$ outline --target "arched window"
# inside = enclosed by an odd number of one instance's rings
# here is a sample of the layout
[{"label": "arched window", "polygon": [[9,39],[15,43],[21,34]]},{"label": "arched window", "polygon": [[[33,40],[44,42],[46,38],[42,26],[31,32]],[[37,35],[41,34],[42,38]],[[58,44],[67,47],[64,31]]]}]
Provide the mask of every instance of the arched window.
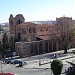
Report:
[{"label": "arched window", "polygon": [[23,22],[19,19],[17,22],[17,25],[22,23]]},{"label": "arched window", "polygon": [[21,21],[20,22],[20,18],[18,21],[19,25]]},{"label": "arched window", "polygon": [[17,24],[18,26],[18,22],[17,20]]},{"label": "arched window", "polygon": [[31,33],[31,28],[29,28],[29,33]]},{"label": "arched window", "polygon": [[43,31],[42,28],[41,31]]},{"label": "arched window", "polygon": [[22,40],[21,39],[21,35],[22,34],[18,33],[18,41]]}]

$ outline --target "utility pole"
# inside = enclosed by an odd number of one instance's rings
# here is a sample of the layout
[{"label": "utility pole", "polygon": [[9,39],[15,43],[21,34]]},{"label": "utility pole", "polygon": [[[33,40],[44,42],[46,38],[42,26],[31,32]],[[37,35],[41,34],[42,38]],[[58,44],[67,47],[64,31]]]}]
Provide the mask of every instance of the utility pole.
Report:
[{"label": "utility pole", "polygon": [[1,69],[2,75],[3,75],[2,63],[2,54],[1,56]]}]

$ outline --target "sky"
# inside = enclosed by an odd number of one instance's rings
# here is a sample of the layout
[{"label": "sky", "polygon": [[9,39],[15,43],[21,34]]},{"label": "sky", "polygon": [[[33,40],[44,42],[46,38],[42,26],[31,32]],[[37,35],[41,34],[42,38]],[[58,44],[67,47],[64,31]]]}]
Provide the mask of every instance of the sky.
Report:
[{"label": "sky", "polygon": [[15,16],[18,14],[23,14],[23,16],[24,16],[26,21],[41,21],[52,20],[56,20],[56,17],[62,17],[64,15],[67,17],[72,17],[72,19],[75,19],[75,7],[74,9],[75,5],[75,0],[0,0],[0,23],[4,22],[8,22],[9,20],[8,21],[10,14],[13,14]]}]

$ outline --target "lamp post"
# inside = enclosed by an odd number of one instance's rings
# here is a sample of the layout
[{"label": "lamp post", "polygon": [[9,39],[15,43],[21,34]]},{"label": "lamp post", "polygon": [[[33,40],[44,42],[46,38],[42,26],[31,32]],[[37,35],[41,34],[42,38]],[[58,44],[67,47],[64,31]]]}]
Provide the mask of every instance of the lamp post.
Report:
[{"label": "lamp post", "polygon": [[2,75],[3,75],[2,63],[2,54],[1,56],[1,69]]},{"label": "lamp post", "polygon": [[52,53],[54,49],[54,33],[51,37],[52,47]]},{"label": "lamp post", "polygon": [[39,63],[39,67],[41,64],[41,57],[42,56],[38,55]]}]

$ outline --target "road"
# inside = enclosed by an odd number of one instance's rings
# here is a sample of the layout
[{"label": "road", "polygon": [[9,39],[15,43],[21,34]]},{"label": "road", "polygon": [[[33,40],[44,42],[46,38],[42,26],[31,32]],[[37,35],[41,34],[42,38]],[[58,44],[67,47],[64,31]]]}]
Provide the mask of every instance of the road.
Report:
[{"label": "road", "polygon": [[[54,59],[54,58],[53,59],[49,58],[47,56],[43,58],[43,54],[41,59],[41,56],[39,57],[38,56],[35,56],[35,57],[28,57],[28,58],[24,58],[20,60],[26,61],[27,62],[27,65],[23,66],[23,67],[16,67],[16,65],[12,65],[12,64],[2,64],[2,69],[3,69],[3,72],[10,72],[16,74],[16,75],[52,75],[52,72],[50,68],[51,68],[50,63],[49,64],[41,65],[41,66],[39,66],[39,61],[41,61],[41,62],[43,64],[43,63],[46,63]],[[67,69],[68,67],[71,66],[70,64],[67,63],[66,61],[71,61],[74,62],[75,59],[75,57],[67,59],[61,61],[63,61],[64,66],[63,67],[62,73],[64,73],[66,68]],[[73,55],[63,55],[63,57],[58,57],[57,59],[66,58],[71,56],[72,57]],[[1,66],[1,63],[0,66]],[[56,59],[56,58],[55,58]]]},{"label": "road", "polygon": [[7,72],[14,73],[17,75],[50,75],[51,71],[50,73],[51,70],[50,69],[40,68],[31,68],[19,67],[15,67],[15,65],[11,65],[7,64],[8,65],[4,64],[3,67],[3,72]]}]

